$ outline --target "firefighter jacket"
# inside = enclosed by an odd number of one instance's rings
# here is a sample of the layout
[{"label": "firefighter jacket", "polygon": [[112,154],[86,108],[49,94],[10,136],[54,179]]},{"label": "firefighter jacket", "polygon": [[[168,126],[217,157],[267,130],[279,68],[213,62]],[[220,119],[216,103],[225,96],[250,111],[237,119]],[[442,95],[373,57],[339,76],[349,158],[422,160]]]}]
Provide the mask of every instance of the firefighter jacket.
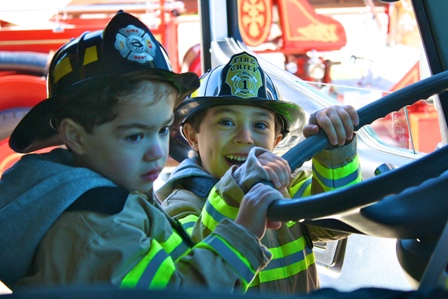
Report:
[{"label": "firefighter jacket", "polygon": [[[167,213],[179,220],[195,241],[199,241],[210,234],[221,220],[226,218],[235,219],[238,211],[238,207],[244,195],[242,188],[235,182],[234,175],[237,167],[233,166],[219,181],[213,178],[201,168],[199,158],[195,157],[184,161],[177,167],[168,180],[157,192],[158,197]],[[267,246],[273,255],[272,261],[261,271],[250,285],[249,292],[268,294],[271,293],[288,295],[309,292],[318,288],[319,284],[314,254],[312,250],[312,241],[328,241],[341,239],[347,237],[348,233],[329,230],[309,225],[305,226],[297,222],[283,223],[279,230],[268,230],[262,240],[263,244]],[[283,195],[288,198],[295,194],[305,196],[331,190],[359,182],[361,178],[355,138],[351,143],[343,147],[323,151],[312,158],[312,171],[300,169],[294,172],[292,182],[289,189],[284,191]],[[252,185],[259,181],[267,181],[267,175],[264,170],[257,162],[252,150],[246,163],[250,163],[250,175],[244,184]]]},{"label": "firefighter jacket", "polygon": [[[269,252],[251,232],[229,220],[222,221],[214,232],[197,244],[192,244],[190,239],[178,226],[150,197],[140,193],[130,193],[90,170],[72,166],[71,153],[61,148],[46,154],[25,156],[2,177],[0,199],[1,207],[0,220],[2,225],[1,258],[2,269],[0,279],[14,290],[20,287],[38,285],[62,285],[94,283],[110,284],[122,288],[156,289],[171,288],[202,288],[233,292],[244,292],[259,270],[267,264],[271,256]],[[4,193],[7,189],[21,190]]]}]

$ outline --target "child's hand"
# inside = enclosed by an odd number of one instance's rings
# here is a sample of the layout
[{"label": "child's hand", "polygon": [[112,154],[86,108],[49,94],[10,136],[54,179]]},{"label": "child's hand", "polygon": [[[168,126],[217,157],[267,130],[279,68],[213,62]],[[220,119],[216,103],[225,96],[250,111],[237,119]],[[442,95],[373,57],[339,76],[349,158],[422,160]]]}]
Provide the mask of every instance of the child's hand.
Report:
[{"label": "child's hand", "polygon": [[259,183],[258,183],[244,196],[240,206],[237,218],[235,220],[236,223],[243,226],[255,234],[260,239],[264,236],[266,229],[279,229],[282,223],[278,221],[271,221],[267,220],[267,208],[272,202],[283,197],[281,193],[269,186]]},{"label": "child's hand", "polygon": [[303,133],[306,138],[317,133],[322,129],[325,131],[329,140],[332,145],[338,145],[343,146],[348,141],[352,140],[355,126],[359,125],[359,119],[358,114],[354,107],[347,105],[344,106],[337,105],[333,106],[330,106],[313,113],[310,116],[309,124],[304,128]]},{"label": "child's hand", "polygon": [[258,147],[253,147],[249,153],[246,161],[231,174],[244,193],[246,193],[256,184],[260,182],[271,182],[275,189],[282,191],[289,185],[291,177],[291,169],[285,159],[275,154],[264,148]]},{"label": "child's hand", "polygon": [[273,185],[277,190],[283,191],[285,187],[289,186],[291,177],[291,170],[289,165],[287,161],[282,157],[278,156],[271,152],[264,152],[264,153],[256,157],[269,176],[269,180]]}]

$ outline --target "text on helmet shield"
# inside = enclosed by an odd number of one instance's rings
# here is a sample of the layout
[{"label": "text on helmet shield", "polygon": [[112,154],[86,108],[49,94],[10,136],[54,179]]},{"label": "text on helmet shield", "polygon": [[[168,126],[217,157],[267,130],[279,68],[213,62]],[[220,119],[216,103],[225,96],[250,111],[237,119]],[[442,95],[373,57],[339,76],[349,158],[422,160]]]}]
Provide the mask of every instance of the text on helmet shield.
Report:
[{"label": "text on helmet shield", "polygon": [[259,88],[263,86],[263,82],[262,77],[257,60],[245,53],[241,54],[233,57],[233,59],[229,63],[230,67],[226,76],[225,82],[230,86],[232,95],[237,96],[244,98],[256,97],[258,93]]},{"label": "text on helmet shield", "polygon": [[115,48],[120,52],[121,56],[129,60],[138,62],[143,64],[143,63],[154,60],[155,53],[154,44],[149,34],[145,30],[136,27],[132,25],[130,25],[125,28],[120,29],[116,35]]}]

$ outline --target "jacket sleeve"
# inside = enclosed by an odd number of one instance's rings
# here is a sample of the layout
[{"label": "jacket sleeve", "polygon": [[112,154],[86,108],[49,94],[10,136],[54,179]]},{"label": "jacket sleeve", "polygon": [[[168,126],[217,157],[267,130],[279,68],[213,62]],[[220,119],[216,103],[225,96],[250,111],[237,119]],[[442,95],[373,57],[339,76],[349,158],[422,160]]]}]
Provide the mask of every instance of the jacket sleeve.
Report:
[{"label": "jacket sleeve", "polygon": [[[172,217],[179,220],[184,229],[192,238],[194,242],[199,242],[211,234],[211,233],[223,219],[228,219],[235,220],[238,212],[239,205],[244,195],[244,193],[232,177],[232,170],[229,170],[225,176],[213,187],[206,198],[200,197],[186,189],[176,189],[162,202],[162,206],[165,212]],[[226,197],[226,201],[223,201],[222,196]],[[229,214],[228,210],[232,210]]]},{"label": "jacket sleeve", "polygon": [[21,285],[42,284],[67,284],[101,282],[108,283],[125,288],[137,288],[158,289],[167,287],[182,288],[204,288],[225,291],[245,291],[249,283],[262,268],[267,264],[271,257],[269,252],[252,233],[231,221],[223,221],[210,236],[191,248],[183,246],[178,234],[174,233],[166,215],[150,204],[142,196],[130,195],[123,210],[119,214],[111,215],[88,211],[77,211],[63,213],[44,237],[36,253],[34,266],[29,277],[21,281]]},{"label": "jacket sleeve", "polygon": [[192,236],[193,228],[198,220],[204,205],[206,199],[198,196],[192,192],[188,190],[182,188],[182,186],[178,186],[178,189],[174,189],[170,195],[163,201],[162,201],[161,205],[167,214],[172,217],[178,220],[181,224],[186,232]]},{"label": "jacket sleeve", "polygon": [[169,286],[176,289],[187,288],[204,288],[230,292],[245,292],[253,279],[258,273],[267,264],[271,257],[269,251],[262,246],[256,237],[230,220],[226,220],[219,224],[214,232],[178,258],[173,257],[173,251],[167,250],[166,246],[153,238],[150,249],[141,260],[130,270],[121,283],[121,288],[138,288],[160,289]]},{"label": "jacket sleeve", "polygon": [[[192,237],[196,243],[208,236],[214,229],[219,222],[226,218],[233,220],[237,218],[236,217],[240,203],[245,193],[243,189],[248,190],[256,183],[260,181],[268,181],[268,175],[258,162],[256,155],[267,150],[257,147],[251,151],[245,165],[244,171],[235,166],[231,167],[218,182],[214,186],[208,194],[204,193],[204,197],[199,196],[183,187],[179,182],[175,184],[171,193],[162,201],[162,206],[169,215],[179,220],[185,229]],[[229,209],[233,211],[229,217],[223,217],[222,213],[229,215],[228,211]],[[208,223],[213,222],[213,226],[205,226],[204,221]],[[237,178],[240,183],[242,186],[237,183]],[[217,208],[216,204],[220,205]]]},{"label": "jacket sleeve", "polygon": [[[293,197],[304,197],[341,188],[362,181],[359,159],[357,153],[357,140],[356,135],[352,142],[342,147],[324,150],[313,157],[312,162],[312,173],[303,170],[299,170],[292,175],[294,179],[289,192]],[[310,236],[313,241],[327,241],[338,240],[347,237],[348,233],[325,229],[307,224],[308,229]]]},{"label": "jacket sleeve", "polygon": [[265,150],[261,148],[253,148],[244,164],[245,169],[241,172],[241,167],[232,166],[216,184],[209,194],[193,233],[194,238],[204,238],[210,234],[223,219],[236,219],[241,201],[244,196],[246,190],[249,190],[255,184],[262,181],[268,181],[269,178],[267,173],[257,160],[256,156],[257,152]]},{"label": "jacket sleeve", "polygon": [[327,149],[315,155],[312,160],[312,175],[304,175],[300,169],[293,175],[294,179],[290,189],[290,194],[296,197],[303,197],[333,190],[353,184],[362,181],[359,159],[357,153],[357,140],[355,136],[352,142],[345,146],[332,149]]}]

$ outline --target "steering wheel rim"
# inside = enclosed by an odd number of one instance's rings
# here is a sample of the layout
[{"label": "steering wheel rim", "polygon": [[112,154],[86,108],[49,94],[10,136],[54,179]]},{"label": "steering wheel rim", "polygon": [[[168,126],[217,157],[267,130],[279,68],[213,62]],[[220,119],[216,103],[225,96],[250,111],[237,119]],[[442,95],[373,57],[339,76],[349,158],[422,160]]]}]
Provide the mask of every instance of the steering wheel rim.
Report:
[{"label": "steering wheel rim", "polygon": [[[376,202],[391,194],[397,194],[410,187],[416,186],[428,179],[437,177],[447,170],[448,160],[448,146],[438,150],[404,166],[385,173],[365,181],[343,188],[302,198],[296,198],[285,200],[280,200],[271,204],[268,211],[268,217],[272,220],[286,221],[304,219],[316,219],[341,213],[352,209],[361,208]],[[409,175],[409,171],[413,171],[416,169],[424,173],[423,177]],[[409,179],[394,180],[396,177],[405,178]]]},{"label": "steering wheel rim", "polygon": [[[341,189],[314,195],[308,197],[279,200],[270,204],[267,217],[271,220],[285,221],[312,220],[335,215],[370,205],[379,201],[389,194],[397,194],[408,188],[417,186],[427,179],[438,177],[448,169],[448,147],[438,150],[406,165],[376,177]],[[448,70],[440,73],[403,88],[359,109],[360,124],[354,129],[357,130],[363,126],[371,123],[375,120],[401,108],[410,105],[419,100],[427,98],[435,94],[440,94],[448,89]],[[283,156],[288,162],[292,170],[298,168],[306,161],[311,159],[314,154],[322,150],[330,144],[324,132],[319,133],[306,139],[287,152]],[[416,170],[420,171],[419,176],[411,176]]]}]

